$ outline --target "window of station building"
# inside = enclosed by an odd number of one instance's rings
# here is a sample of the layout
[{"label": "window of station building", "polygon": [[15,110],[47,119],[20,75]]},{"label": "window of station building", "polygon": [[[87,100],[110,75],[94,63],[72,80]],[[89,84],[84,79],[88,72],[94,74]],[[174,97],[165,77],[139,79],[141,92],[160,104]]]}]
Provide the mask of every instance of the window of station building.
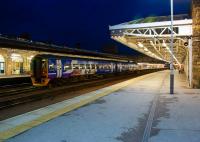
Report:
[{"label": "window of station building", "polygon": [[64,64],[64,71],[67,71],[72,69],[72,68],[71,64]]},{"label": "window of station building", "polygon": [[21,55],[16,53],[12,53],[11,56],[12,61],[15,62],[23,62],[23,59]]},{"label": "window of station building", "polygon": [[0,75],[3,75],[5,71],[5,61],[2,55],[0,55]]},{"label": "window of station building", "polygon": [[16,53],[12,53],[11,55],[12,65],[12,74],[16,75],[23,74],[23,59],[21,55]]},{"label": "window of station building", "polygon": [[5,63],[0,62],[0,75],[3,74],[4,74],[5,68],[4,70]]}]

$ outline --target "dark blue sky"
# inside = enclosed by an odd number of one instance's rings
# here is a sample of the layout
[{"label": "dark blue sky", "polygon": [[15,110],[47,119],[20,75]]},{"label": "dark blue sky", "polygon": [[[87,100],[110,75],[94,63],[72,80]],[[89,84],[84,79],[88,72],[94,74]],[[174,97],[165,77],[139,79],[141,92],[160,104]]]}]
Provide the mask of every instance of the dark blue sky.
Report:
[{"label": "dark blue sky", "polygon": [[[143,17],[155,15],[170,15],[169,8],[170,8],[169,4],[170,0],[0,0],[0,33],[7,34],[15,34],[17,35],[21,33],[26,32],[30,33],[33,39],[42,41],[47,40],[51,40],[58,44],[64,44],[73,47],[76,43],[80,42],[81,46],[87,49],[96,50],[100,50],[103,44],[113,42],[110,38],[108,28],[109,25],[113,25]],[[174,0],[175,8],[175,14],[190,13],[190,7],[191,0]],[[126,50],[128,49],[119,44],[117,45]]]}]

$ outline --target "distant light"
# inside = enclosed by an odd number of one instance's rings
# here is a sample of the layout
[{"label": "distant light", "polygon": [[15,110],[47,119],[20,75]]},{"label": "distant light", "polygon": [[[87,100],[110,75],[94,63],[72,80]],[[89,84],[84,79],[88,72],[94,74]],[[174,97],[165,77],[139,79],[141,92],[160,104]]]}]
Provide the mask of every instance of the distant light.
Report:
[{"label": "distant light", "polygon": [[144,48],[144,51],[146,52],[150,51],[146,48]]},{"label": "distant light", "polygon": [[0,57],[0,62],[5,62],[4,58],[1,54]]},{"label": "distant light", "polygon": [[166,43],[164,41],[162,45],[163,47],[167,47]]},{"label": "distant light", "polygon": [[35,56],[32,55],[26,58],[29,60],[33,60],[31,59]]},{"label": "distant light", "polygon": [[138,42],[138,46],[142,48],[145,46],[140,42]]}]

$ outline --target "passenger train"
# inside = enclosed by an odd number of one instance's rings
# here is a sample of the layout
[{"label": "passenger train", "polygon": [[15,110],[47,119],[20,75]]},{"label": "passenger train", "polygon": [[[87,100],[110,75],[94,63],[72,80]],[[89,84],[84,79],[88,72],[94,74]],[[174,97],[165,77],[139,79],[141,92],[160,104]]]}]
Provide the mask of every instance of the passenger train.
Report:
[{"label": "passenger train", "polygon": [[35,85],[44,86],[48,86],[50,82],[54,80],[59,78],[64,79],[74,77],[82,76],[101,75],[116,73],[125,72],[130,72],[136,70],[155,68],[163,68],[163,66],[159,64],[155,66],[155,64],[147,64],[145,63],[141,64],[137,64],[126,61],[115,60],[107,58],[96,59],[92,58],[73,57],[61,56],[49,55],[43,54],[45,55],[38,55],[33,58],[31,64],[32,77],[31,78],[34,86]]}]

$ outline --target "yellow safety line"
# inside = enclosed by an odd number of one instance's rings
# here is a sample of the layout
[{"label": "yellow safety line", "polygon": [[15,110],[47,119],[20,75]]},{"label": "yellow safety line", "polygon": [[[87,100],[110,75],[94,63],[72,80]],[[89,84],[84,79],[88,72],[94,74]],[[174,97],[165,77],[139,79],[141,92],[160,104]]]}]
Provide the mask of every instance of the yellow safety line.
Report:
[{"label": "yellow safety line", "polygon": [[121,83],[119,83],[111,87],[112,88],[108,90],[100,93],[93,96],[88,99],[81,100],[80,102],[69,105],[48,114],[42,116],[34,120],[27,122],[23,124],[21,124],[10,129],[2,132],[0,132],[0,142],[6,141],[5,140],[17,135],[32,128],[50,120],[59,116],[65,113],[69,112],[78,108],[94,101],[100,98],[110,94],[131,84],[143,79],[148,76],[152,74],[151,72],[150,74],[139,77],[125,81]]}]

